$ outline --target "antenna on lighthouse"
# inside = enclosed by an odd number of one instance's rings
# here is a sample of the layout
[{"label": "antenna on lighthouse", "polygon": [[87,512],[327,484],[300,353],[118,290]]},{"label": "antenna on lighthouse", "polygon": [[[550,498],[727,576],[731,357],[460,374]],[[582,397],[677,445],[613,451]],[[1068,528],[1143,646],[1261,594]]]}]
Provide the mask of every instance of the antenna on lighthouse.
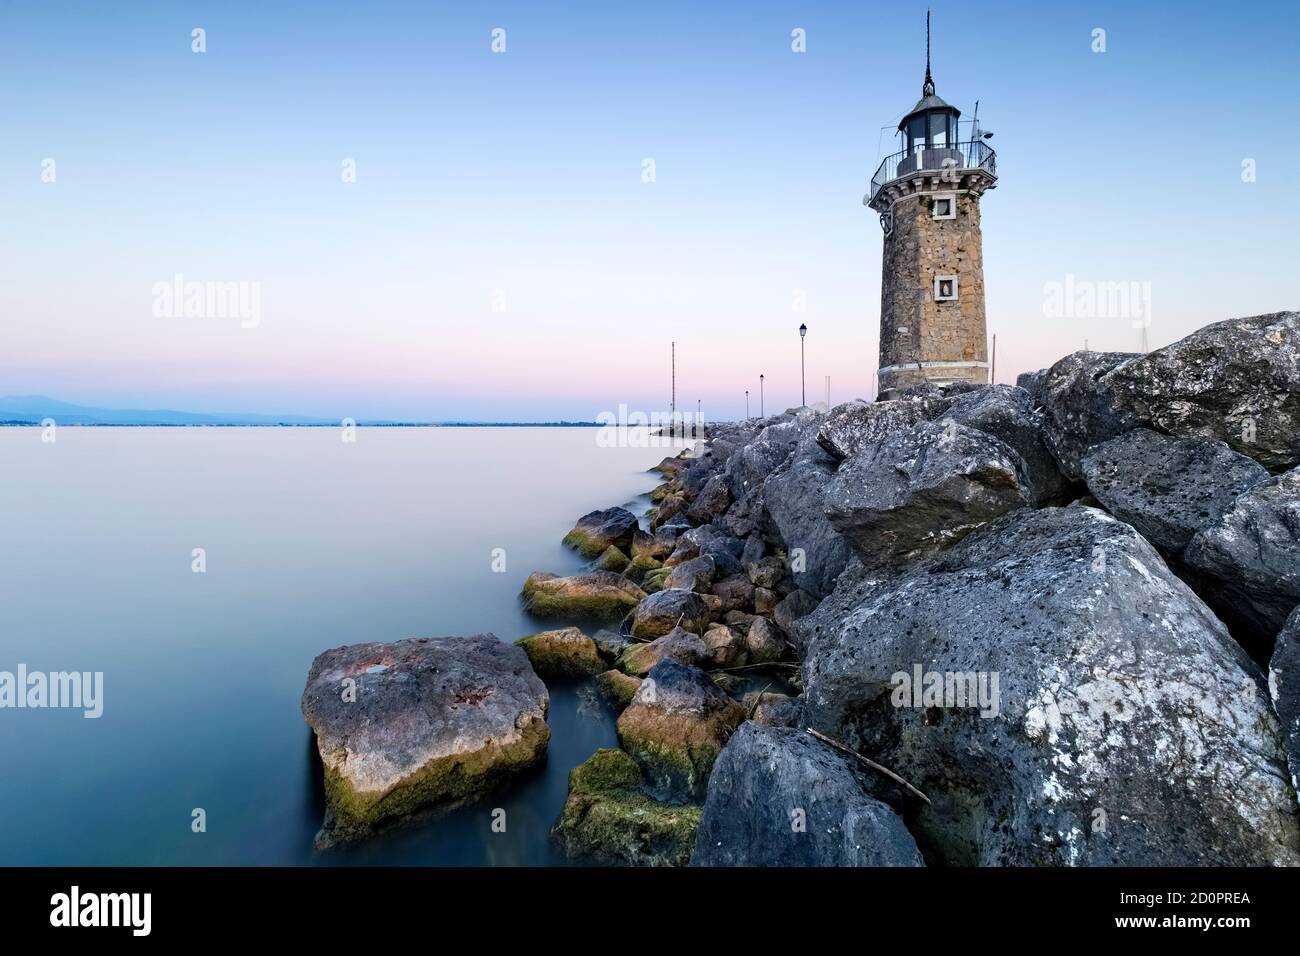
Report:
[{"label": "antenna on lighthouse", "polygon": [[930,11],[927,9],[926,27],[927,39],[926,62],[926,72],[923,87],[923,97],[935,94],[935,87],[932,79],[930,59],[931,36],[930,31]]},{"label": "antenna on lighthouse", "polygon": [[671,344],[671,385],[670,408],[671,413],[675,416],[675,340]]}]

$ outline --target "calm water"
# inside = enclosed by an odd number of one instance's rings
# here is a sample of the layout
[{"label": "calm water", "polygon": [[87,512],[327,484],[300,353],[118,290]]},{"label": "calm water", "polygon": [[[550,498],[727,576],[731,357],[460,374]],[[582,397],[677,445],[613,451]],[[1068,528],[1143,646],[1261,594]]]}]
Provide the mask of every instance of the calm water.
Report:
[{"label": "calm water", "polygon": [[[613,717],[585,685],[551,686],[551,743],[547,765],[501,795],[450,816],[379,837],[345,854],[314,858],[310,846],[323,812],[319,764],[298,704],[310,662],[321,650],[347,643],[488,632],[510,641],[546,626],[520,613],[516,595],[530,570],[576,571],[583,561],[558,543],[577,516],[598,507],[634,503],[639,514],[656,477],[644,471],[667,453],[664,448],[598,449],[595,429],[526,428],[360,429],[356,444],[344,444],[336,429],[60,429],[56,443],[43,445],[38,428],[0,428],[0,669],[104,671],[104,714],[93,721],[72,710],[0,710],[0,864],[302,864],[316,862],[447,864],[559,864],[546,836],[565,799],[567,771],[600,747],[616,745]],[[490,813],[497,805],[506,809],[507,833],[492,833]],[[194,548],[206,548],[207,573],[190,571]],[[507,572],[491,572],[492,549],[506,549]],[[192,809],[206,810],[207,833],[191,832]]]}]

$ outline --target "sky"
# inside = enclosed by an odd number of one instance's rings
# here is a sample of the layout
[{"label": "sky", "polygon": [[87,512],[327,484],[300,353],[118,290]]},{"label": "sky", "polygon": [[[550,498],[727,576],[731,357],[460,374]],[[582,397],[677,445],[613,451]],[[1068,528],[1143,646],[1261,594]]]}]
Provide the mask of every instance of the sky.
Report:
[{"label": "sky", "polygon": [[[804,322],[808,399],[870,397],[877,363],[882,229],[861,199],[880,160],[898,147],[892,128],[921,95],[927,3],[787,2],[652,3],[60,3],[0,0],[0,394],[42,394],[87,405],[421,420],[590,420],[616,409],[667,410],[670,397],[670,343],[676,342],[677,404],[718,419],[757,413],[760,373],[768,413],[800,402],[800,324]],[[1219,319],[1299,307],[1300,192],[1288,164],[1300,147],[1297,3],[933,3],[933,71],[938,93],[993,132],[1000,182],[981,200],[988,332],[998,337],[996,379],[1007,383],[1078,348],[1137,350],[1143,336],[1131,314],[1063,314],[1049,304],[1052,284],[1134,283],[1150,297],[1148,344],[1155,349]],[[194,315],[163,297],[177,276],[190,283],[243,283],[245,303]],[[804,30],[806,52],[793,52],[793,30]]]}]

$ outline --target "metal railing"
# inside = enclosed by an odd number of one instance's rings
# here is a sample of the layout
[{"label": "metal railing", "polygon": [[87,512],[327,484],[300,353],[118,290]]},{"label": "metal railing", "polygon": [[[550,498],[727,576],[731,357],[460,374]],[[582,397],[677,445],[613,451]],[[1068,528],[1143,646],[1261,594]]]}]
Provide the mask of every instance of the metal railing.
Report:
[{"label": "metal railing", "polygon": [[941,170],[950,166],[955,169],[983,169],[996,177],[996,152],[982,139],[965,142],[955,143],[951,146],[901,151],[885,158],[872,178],[868,201],[873,201],[883,186],[893,180],[919,170]]}]

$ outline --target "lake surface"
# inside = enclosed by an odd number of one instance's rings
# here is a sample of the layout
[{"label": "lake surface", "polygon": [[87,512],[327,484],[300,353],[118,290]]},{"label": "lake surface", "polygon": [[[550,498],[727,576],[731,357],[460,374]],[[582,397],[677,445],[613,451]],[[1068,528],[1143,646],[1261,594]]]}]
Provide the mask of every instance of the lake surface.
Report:
[{"label": "lake surface", "polygon": [[[0,710],[0,865],[252,864],[553,864],[567,862],[550,848],[548,830],[564,803],[568,771],[601,747],[615,746],[614,717],[588,684],[550,685],[552,738],[546,765],[498,795],[448,816],[384,834],[349,851],[315,857],[310,846],[323,814],[320,765],[298,705],[310,663],[324,649],[350,643],[490,632],[509,642],[547,626],[520,612],[517,593],[531,570],[573,573],[585,562],[559,542],[578,516],[596,508],[625,504],[641,514],[658,476],[645,472],[671,448],[598,448],[596,428],[362,428],[351,445],[333,428],[62,428],[48,445],[39,428],[0,428],[0,671],[103,671],[103,717],[85,720],[80,710]],[[495,807],[506,809],[506,833],[491,831]],[[191,571],[195,548],[206,549],[206,573]],[[191,832],[192,811],[206,812],[206,833]],[[506,573],[491,570],[495,548],[505,550]]]}]

